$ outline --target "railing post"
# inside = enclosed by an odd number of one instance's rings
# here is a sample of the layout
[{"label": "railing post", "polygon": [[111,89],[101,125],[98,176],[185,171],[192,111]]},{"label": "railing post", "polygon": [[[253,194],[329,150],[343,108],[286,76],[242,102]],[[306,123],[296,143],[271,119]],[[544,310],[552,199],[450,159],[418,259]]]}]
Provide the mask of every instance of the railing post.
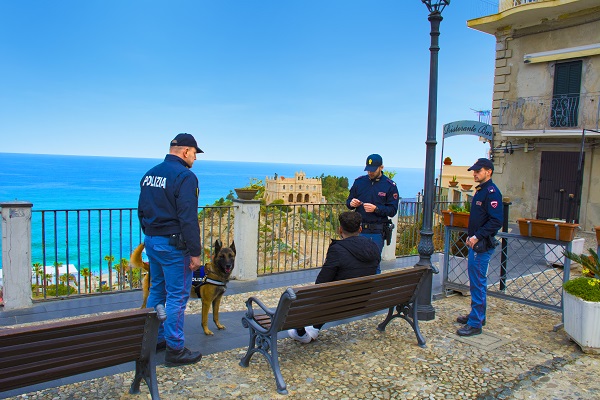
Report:
[{"label": "railing post", "polygon": [[235,267],[233,271],[234,278],[240,280],[252,280],[257,279],[258,250],[258,231],[260,211],[260,201],[256,200],[246,200],[234,199],[234,239],[236,250],[236,256]]},{"label": "railing post", "polygon": [[[501,261],[500,284],[500,291],[504,292],[506,288],[507,266],[507,262],[508,256],[507,252],[508,248],[507,238],[503,237],[501,239]],[[509,216],[509,207],[512,203],[508,197],[503,197],[503,221],[502,232],[508,232]]]},{"label": "railing post", "polygon": [[23,201],[0,202],[2,221],[2,259],[4,310],[32,307],[31,293],[32,275],[31,252],[31,229],[32,203]]}]

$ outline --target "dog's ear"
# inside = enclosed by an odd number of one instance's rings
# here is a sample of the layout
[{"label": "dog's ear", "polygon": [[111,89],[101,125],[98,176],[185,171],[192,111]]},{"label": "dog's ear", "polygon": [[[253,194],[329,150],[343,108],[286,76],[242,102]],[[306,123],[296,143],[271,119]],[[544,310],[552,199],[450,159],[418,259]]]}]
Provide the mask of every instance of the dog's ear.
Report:
[{"label": "dog's ear", "polygon": [[220,239],[217,239],[215,242],[214,247],[215,247],[215,251],[214,253],[216,257],[217,253],[218,255],[222,247],[222,243]]},{"label": "dog's ear", "polygon": [[230,246],[231,251],[232,250],[235,255],[236,253],[236,251],[234,242],[233,240]]}]

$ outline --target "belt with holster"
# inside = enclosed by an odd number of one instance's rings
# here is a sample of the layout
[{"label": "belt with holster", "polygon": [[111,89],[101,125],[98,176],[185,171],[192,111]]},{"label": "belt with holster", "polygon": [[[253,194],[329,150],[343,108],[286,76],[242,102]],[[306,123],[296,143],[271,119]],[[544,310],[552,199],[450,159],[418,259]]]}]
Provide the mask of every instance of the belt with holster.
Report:
[{"label": "belt with holster", "polygon": [[380,223],[363,223],[362,226],[364,232],[366,230],[371,231],[375,231],[379,232],[383,230],[384,224]]}]

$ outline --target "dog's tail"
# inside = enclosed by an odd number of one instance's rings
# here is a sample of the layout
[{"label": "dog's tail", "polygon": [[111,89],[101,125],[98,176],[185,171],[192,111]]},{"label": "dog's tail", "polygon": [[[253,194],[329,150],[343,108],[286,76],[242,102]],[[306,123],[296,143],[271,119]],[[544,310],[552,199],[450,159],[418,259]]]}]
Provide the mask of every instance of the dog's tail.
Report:
[{"label": "dog's tail", "polygon": [[135,268],[142,268],[146,271],[149,271],[149,265],[148,263],[143,261],[142,258],[142,252],[144,249],[144,245],[142,242],[132,253],[130,259],[130,265]]}]

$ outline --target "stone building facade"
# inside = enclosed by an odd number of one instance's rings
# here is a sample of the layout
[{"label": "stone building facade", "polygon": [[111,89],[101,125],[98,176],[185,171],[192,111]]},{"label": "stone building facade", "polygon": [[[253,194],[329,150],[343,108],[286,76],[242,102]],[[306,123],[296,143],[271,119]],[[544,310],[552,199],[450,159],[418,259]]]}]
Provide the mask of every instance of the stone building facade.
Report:
[{"label": "stone building facade", "polygon": [[265,184],[265,193],[264,197],[267,205],[278,199],[284,200],[284,204],[316,204],[325,203],[326,201],[322,194],[322,183],[320,178],[307,178],[305,173],[301,171],[295,173],[293,178],[287,178],[283,176],[266,177]]},{"label": "stone building facade", "polygon": [[468,27],[496,36],[496,54],[492,111],[492,124],[494,128],[494,180],[512,202],[510,220],[522,217],[543,219],[556,218],[579,222],[585,230],[592,230],[594,225],[600,225],[600,138],[599,127],[600,105],[600,1],[592,0],[500,0],[498,13],[467,21]]}]

